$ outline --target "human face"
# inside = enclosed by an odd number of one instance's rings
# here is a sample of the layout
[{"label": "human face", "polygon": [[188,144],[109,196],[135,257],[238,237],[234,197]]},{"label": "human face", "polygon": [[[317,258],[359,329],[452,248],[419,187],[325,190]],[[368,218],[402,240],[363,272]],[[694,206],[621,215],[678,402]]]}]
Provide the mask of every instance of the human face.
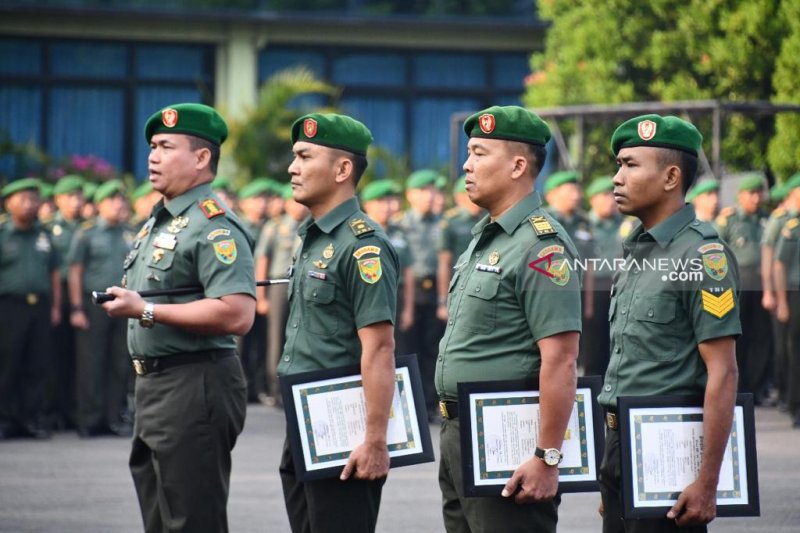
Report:
[{"label": "human face", "polygon": [[98,212],[98,216],[107,222],[108,224],[115,225],[121,222],[127,215],[128,211],[125,198],[120,194],[114,194],[114,195],[101,201],[97,206]]},{"label": "human face", "polygon": [[322,146],[307,142],[299,141],[293,145],[294,158],[288,169],[290,175],[294,200],[312,209],[316,206],[325,204],[335,189],[335,170],[329,150]]},{"label": "human face", "polygon": [[616,213],[617,209],[613,192],[609,191],[610,192],[599,193],[591,197],[589,201],[593,211],[599,218],[604,219],[611,217]]},{"label": "human face", "polygon": [[406,190],[406,197],[409,203],[410,207],[419,213],[425,215],[432,212],[434,207],[435,197],[437,191],[434,185],[429,185],[425,187]]},{"label": "human face", "polygon": [[718,207],[719,201],[719,196],[717,191],[710,191],[698,195],[694,200],[695,210],[705,213],[715,213]]},{"label": "human face", "polygon": [[73,220],[79,217],[84,201],[84,197],[82,191],[75,191],[70,193],[60,194],[55,196],[55,203],[59,211],[67,220]]},{"label": "human face", "polygon": [[372,219],[380,225],[385,228],[391,215],[391,203],[390,198],[386,197],[387,198],[381,198],[364,202],[363,206],[366,214]]},{"label": "human face", "polygon": [[254,221],[262,220],[266,215],[267,203],[267,199],[265,195],[257,195],[252,197],[243,199],[239,201],[239,207],[245,218]]},{"label": "human face", "polygon": [[744,212],[751,215],[757,211],[761,203],[762,192],[758,190],[756,191],[742,191],[738,193],[738,201]]},{"label": "human face", "polygon": [[579,206],[581,199],[581,187],[576,183],[565,183],[557,187],[548,194],[548,201],[554,208],[563,213],[568,214],[572,214]]},{"label": "human face", "polygon": [[641,218],[657,207],[664,197],[666,173],[659,160],[658,148],[646,147],[628,147],[619,151],[617,158],[618,170],[613,179],[614,187],[613,195],[618,208],[621,213]]},{"label": "human face", "polygon": [[149,179],[153,185],[153,189],[164,195],[168,200],[176,197],[197,184],[197,180],[200,173],[207,165],[202,164],[199,157],[202,150],[192,150],[190,140],[186,135],[178,134],[157,133],[151,138],[148,162]]},{"label": "human face", "polygon": [[467,145],[468,156],[463,165],[463,169],[466,175],[466,188],[469,198],[474,204],[492,211],[492,207],[498,204],[506,194],[505,187],[510,185],[511,177],[514,170],[514,160],[510,155],[504,141],[493,139],[471,138]]},{"label": "human face", "polygon": [[37,219],[40,202],[40,197],[38,192],[34,190],[22,190],[11,195],[5,202],[6,209],[11,217],[15,224],[21,227],[28,227]]}]

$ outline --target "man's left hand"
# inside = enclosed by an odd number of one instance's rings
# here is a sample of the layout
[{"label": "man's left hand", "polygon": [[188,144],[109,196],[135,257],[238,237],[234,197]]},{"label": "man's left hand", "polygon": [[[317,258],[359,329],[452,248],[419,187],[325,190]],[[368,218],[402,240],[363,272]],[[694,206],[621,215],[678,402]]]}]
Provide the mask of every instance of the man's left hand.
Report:
[{"label": "man's left hand", "polygon": [[502,497],[509,497],[513,495],[516,503],[521,504],[548,501],[555,497],[558,487],[558,468],[546,465],[541,459],[534,457],[521,465],[515,470],[511,478],[506,484],[502,492]]},{"label": "man's left hand", "polygon": [[340,476],[343,481],[349,479],[351,476],[357,479],[368,480],[374,480],[388,476],[390,461],[388,449],[385,443],[381,445],[364,442],[352,451],[346,464]]},{"label": "man's left hand", "polygon": [[138,318],[142,315],[145,303],[143,299],[137,292],[115,286],[106,289],[106,292],[115,296],[115,299],[102,304],[102,306],[110,317],[121,318]]},{"label": "man's left hand", "polygon": [[685,488],[674,505],[667,514],[667,519],[674,519],[677,526],[681,527],[705,525],[712,521],[716,516],[716,485],[703,485],[696,481]]}]

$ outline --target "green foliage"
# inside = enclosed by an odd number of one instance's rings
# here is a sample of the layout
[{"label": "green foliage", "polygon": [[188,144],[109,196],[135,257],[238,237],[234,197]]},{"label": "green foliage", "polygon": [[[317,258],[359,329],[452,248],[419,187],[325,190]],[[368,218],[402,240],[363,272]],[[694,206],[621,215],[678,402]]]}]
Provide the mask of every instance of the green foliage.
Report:
[{"label": "green foliage", "polygon": [[[783,19],[787,22],[789,31],[781,46],[780,54],[777,59],[773,79],[775,90],[774,101],[781,103],[800,103],[800,88],[798,84],[798,73],[800,73],[800,0],[785,0],[782,3]],[[777,116],[775,127],[775,135],[770,142],[768,150],[768,158],[776,174],[784,179],[792,175],[800,169],[800,143],[798,138],[800,130],[800,115],[796,114],[785,113]]]}]

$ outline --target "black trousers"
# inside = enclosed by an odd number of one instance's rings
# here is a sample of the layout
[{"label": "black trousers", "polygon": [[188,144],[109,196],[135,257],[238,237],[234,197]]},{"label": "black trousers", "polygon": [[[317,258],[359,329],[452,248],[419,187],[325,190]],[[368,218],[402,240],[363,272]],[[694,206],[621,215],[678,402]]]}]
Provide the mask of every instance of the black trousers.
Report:
[{"label": "black trousers", "polygon": [[386,478],[372,481],[351,479],[344,481],[334,478],[305,482],[297,481],[293,459],[287,442],[285,440],[279,470],[282,483],[285,503],[291,528],[293,533],[373,533],[376,527],[382,491]]},{"label": "black trousers", "polygon": [[50,300],[40,295],[36,303],[30,304],[24,295],[5,296],[0,296],[0,422],[23,425],[43,423],[45,403],[45,390],[47,378],[47,369],[52,357]]},{"label": "black trousers", "polygon": [[612,278],[595,278],[595,290],[593,294],[594,299],[592,319],[583,319],[583,328],[582,340],[584,363],[584,375],[588,376],[595,375],[604,376],[610,359],[610,326],[609,322],[610,294]]},{"label": "black trousers", "polygon": [[48,415],[56,427],[64,428],[73,426],[77,423],[76,412],[77,407],[76,384],[76,348],[75,331],[70,322],[70,309],[67,285],[65,281],[62,285],[62,299],[61,322],[53,328],[53,345],[54,353],[48,368],[47,389],[47,411]]},{"label": "black trousers", "polygon": [[438,413],[438,397],[435,386],[435,373],[440,341],[444,332],[444,323],[436,317],[436,302],[428,304],[415,304],[414,323],[410,335],[414,342],[413,352],[417,354],[425,399],[426,407],[429,414]]},{"label": "black trousers", "polygon": [[248,333],[241,338],[241,348],[239,352],[241,356],[242,364],[248,385],[248,401],[253,402],[257,401],[259,393],[267,392],[266,364],[267,342],[267,319],[265,315],[256,314],[253,325]]},{"label": "black trousers", "polygon": [[177,366],[136,378],[135,395],[136,409],[134,435],[129,463],[141,509],[145,533],[178,532],[223,533],[228,531],[227,504],[231,467],[231,452],[244,425],[246,410],[246,383],[238,356],[223,359]]},{"label": "black trousers", "polygon": [[773,364],[772,359],[773,345],[772,330],[769,312],[764,309],[761,304],[763,294],[760,288],[759,273],[752,269],[742,269],[741,276],[743,290],[739,293],[739,310],[742,329],[742,334],[736,344],[736,356],[739,369],[739,391],[744,392],[751,392],[755,394],[758,401],[765,393],[772,372]]},{"label": "black trousers", "polygon": [[787,402],[790,412],[794,415],[800,415],[800,291],[791,291],[788,295],[790,311],[790,319],[788,325],[789,336],[788,343],[788,362],[787,366],[788,370],[787,379]]}]

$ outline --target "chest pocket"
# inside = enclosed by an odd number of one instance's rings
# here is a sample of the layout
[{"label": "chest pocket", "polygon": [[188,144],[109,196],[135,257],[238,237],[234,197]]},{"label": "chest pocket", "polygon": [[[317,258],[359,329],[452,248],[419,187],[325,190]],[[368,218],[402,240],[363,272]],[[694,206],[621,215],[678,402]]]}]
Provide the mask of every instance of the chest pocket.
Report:
[{"label": "chest pocket", "polygon": [[464,296],[461,304],[462,308],[458,318],[464,328],[469,331],[477,333],[489,333],[495,328],[497,311],[497,296],[500,283],[500,279],[497,274],[480,272],[475,272],[466,283]]},{"label": "chest pocket", "polygon": [[303,296],[305,303],[305,308],[306,312],[303,317],[303,322],[306,330],[312,333],[322,335],[330,335],[336,332],[338,328],[338,319],[332,305],[335,298],[335,286],[333,282],[320,280],[311,278],[306,281],[303,288]]},{"label": "chest pocket", "polygon": [[680,342],[678,327],[677,312],[678,308],[676,297],[669,295],[659,295],[634,298],[631,311],[633,320],[628,322],[629,343],[633,349],[631,355],[638,359],[657,361],[670,361],[677,355]]},{"label": "chest pocket", "polygon": [[[175,251],[163,250],[164,253],[156,256],[153,255],[154,252],[150,252],[146,260],[146,263],[148,267],[159,270],[164,271],[170,270],[173,266],[175,255]],[[154,250],[162,250],[162,249],[155,248]]]}]

